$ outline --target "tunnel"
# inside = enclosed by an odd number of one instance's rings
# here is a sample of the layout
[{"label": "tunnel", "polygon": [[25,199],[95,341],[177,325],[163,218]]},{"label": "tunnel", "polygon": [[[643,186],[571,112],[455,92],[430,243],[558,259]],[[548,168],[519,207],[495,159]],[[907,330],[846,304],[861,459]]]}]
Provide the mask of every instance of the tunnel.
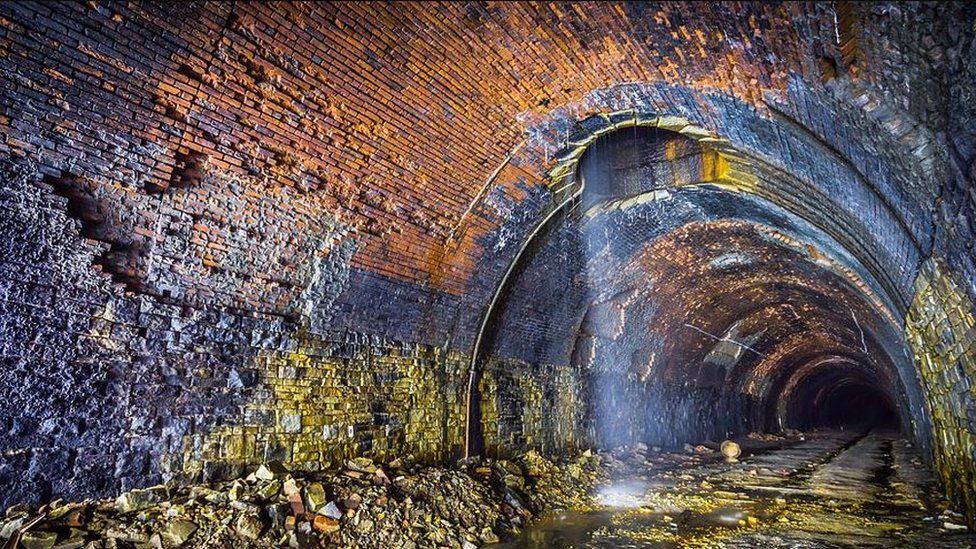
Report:
[{"label": "tunnel", "polygon": [[6,547],[634,547],[968,547],[976,541],[976,118],[976,8],[966,2],[159,2],[0,2],[0,449],[0,542]]},{"label": "tunnel", "polygon": [[[709,171],[715,152],[695,138],[655,126],[631,125],[595,137],[577,161],[572,177],[580,187],[521,254],[486,329],[481,376],[495,380],[511,379],[513,358],[524,363],[570,364],[583,378],[587,413],[576,416],[578,423],[561,431],[571,438],[583,431],[602,447],[639,443],[674,446],[688,440],[719,440],[736,433],[822,427],[891,427],[911,433],[909,391],[918,391],[914,380],[901,378],[908,345],[892,318],[892,304],[868,268],[831,236],[846,229],[828,218],[821,230],[756,192],[729,192]],[[493,443],[473,451],[505,452],[497,438],[521,434],[523,415],[501,416],[498,420],[478,422]],[[500,403],[519,391],[500,385],[492,391]],[[573,253],[572,261],[556,261],[557,256]],[[555,308],[544,305],[556,301],[567,303]]]},{"label": "tunnel", "polygon": [[808,381],[804,392],[796,396],[791,404],[795,415],[791,424],[802,430],[819,427],[837,427],[843,429],[858,429],[895,426],[897,417],[890,399],[876,387],[859,380],[844,378],[829,381],[819,378]]}]

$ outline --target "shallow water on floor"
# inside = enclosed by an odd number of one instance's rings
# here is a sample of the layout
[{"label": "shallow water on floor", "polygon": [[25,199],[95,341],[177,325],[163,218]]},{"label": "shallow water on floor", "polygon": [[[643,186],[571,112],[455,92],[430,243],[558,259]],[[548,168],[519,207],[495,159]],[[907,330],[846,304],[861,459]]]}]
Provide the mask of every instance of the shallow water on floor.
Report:
[{"label": "shallow water on floor", "polygon": [[517,538],[494,546],[500,549],[530,548],[571,547],[593,547],[589,543],[592,539],[594,531],[611,525],[611,513],[602,511],[585,512],[575,511],[564,511],[542,519],[528,528]]},{"label": "shallow water on floor", "polygon": [[744,501],[735,506],[711,505],[705,497],[692,495],[679,498],[661,497],[660,493],[666,493],[672,488],[669,484],[641,479],[623,479],[611,483],[598,490],[596,501],[602,505],[601,509],[586,511],[568,510],[556,512],[544,517],[522,532],[519,537],[496,546],[501,549],[569,547],[592,548],[628,547],[663,548],[684,547],[692,540],[703,541],[716,531],[728,532],[750,524],[749,517],[766,516],[766,512],[756,502]]},{"label": "shallow water on floor", "polygon": [[845,433],[807,441],[799,440],[759,450],[740,463],[730,464],[708,459],[684,466],[642,471],[637,467],[633,478],[618,479],[600,488],[595,496],[600,509],[559,511],[539,519],[515,538],[496,546],[500,548],[557,548],[790,547],[975,547],[976,539],[971,533],[946,531],[929,497],[934,486],[914,467],[912,447],[891,434],[854,435]]},{"label": "shallow water on floor", "polygon": [[741,511],[733,509],[722,509],[704,514],[687,513],[682,516],[670,517],[666,514],[645,509],[624,511],[613,509],[587,512],[573,511],[564,511],[545,518],[524,531],[518,538],[495,546],[501,549],[528,548],[536,549],[557,547],[608,548],[614,547],[667,548],[685,547],[692,540],[704,541],[715,528],[734,529],[739,527],[739,521],[745,519],[747,515]]}]

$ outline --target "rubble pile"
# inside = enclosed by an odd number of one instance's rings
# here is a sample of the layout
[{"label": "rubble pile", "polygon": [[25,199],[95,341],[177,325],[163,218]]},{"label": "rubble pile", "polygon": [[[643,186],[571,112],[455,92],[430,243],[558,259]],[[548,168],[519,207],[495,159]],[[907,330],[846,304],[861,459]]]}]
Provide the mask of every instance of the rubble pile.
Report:
[{"label": "rubble pile", "polygon": [[466,549],[496,542],[518,531],[528,520],[549,509],[587,505],[593,485],[606,476],[599,456],[588,453],[556,463],[531,451],[512,460],[466,460],[451,468],[419,466],[406,456],[381,465],[366,458],[351,459],[342,468],[316,473],[291,471],[279,462],[266,463],[244,478],[216,484],[174,487],[160,486],[126,492],[113,501],[53,502],[37,509],[22,504],[7,509],[0,531],[3,547],[24,547],[28,549],[135,547],[140,548],[238,546],[265,547],[446,547]]},{"label": "rubble pile", "polygon": [[780,441],[790,439],[804,440],[804,433],[793,429],[787,429],[779,433],[751,432],[746,435],[748,439],[752,440],[769,442],[770,441]]}]

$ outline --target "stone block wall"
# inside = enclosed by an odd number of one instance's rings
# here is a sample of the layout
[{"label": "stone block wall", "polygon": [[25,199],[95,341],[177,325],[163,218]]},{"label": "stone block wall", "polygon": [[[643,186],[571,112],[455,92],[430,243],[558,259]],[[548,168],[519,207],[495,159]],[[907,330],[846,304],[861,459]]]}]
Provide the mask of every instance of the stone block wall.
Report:
[{"label": "stone block wall", "polygon": [[971,509],[976,508],[976,405],[976,309],[971,297],[966,294],[965,287],[940,259],[930,259],[923,266],[916,283],[916,294],[906,324],[906,334],[919,367],[932,424],[936,470],[947,488],[949,497],[957,507]]},{"label": "stone block wall", "polygon": [[[0,69],[4,75],[0,100],[0,229],[5,236],[0,281],[0,355],[5,366],[0,391],[2,505],[23,501],[100,496],[164,481],[237,475],[244,466],[278,458],[300,468],[317,468],[353,455],[411,454],[423,461],[444,461],[461,453],[467,358],[447,346],[458,293],[420,283],[441,270],[427,244],[444,239],[447,181],[472,179],[463,168],[453,176],[428,171],[400,145],[380,146],[411,122],[401,100],[384,95],[401,116],[397,122],[366,106],[376,87],[361,92],[358,62],[341,57],[360,45],[338,28],[365,6],[344,13],[296,3],[233,11],[230,4],[146,4],[17,3],[0,6]],[[293,34],[317,19],[320,50]],[[390,185],[406,172],[432,182]],[[336,64],[322,73],[324,56]],[[379,70],[370,82],[387,82]]]},{"label": "stone block wall", "polygon": [[252,361],[258,374],[256,394],[242,407],[243,415],[210,431],[183,438],[183,451],[164,463],[164,471],[191,477],[202,471],[204,477],[217,478],[240,474],[244,468],[275,459],[304,470],[316,470],[364,454],[387,460],[407,454],[422,462],[441,462],[460,456],[463,440],[465,361],[461,355],[440,356],[440,349],[419,346],[382,344],[337,344],[316,338],[302,337],[294,350],[283,352],[261,352]]},{"label": "stone block wall", "polygon": [[592,447],[593,443],[591,427],[592,418],[588,409],[588,381],[580,370],[569,366],[545,365],[512,359],[491,358],[480,380],[481,424],[485,453],[492,456],[508,456],[515,452],[532,449],[547,453],[558,453]]},{"label": "stone block wall", "polygon": [[277,458],[297,468],[316,469],[345,458],[364,454],[387,457],[409,453],[422,461],[442,461],[460,455],[463,443],[464,394],[467,362],[465,355],[438,347],[346,332],[312,332],[316,316],[300,316],[296,322],[284,316],[173,304],[162,297],[134,294],[90,266],[101,247],[80,235],[80,223],[65,211],[63,198],[48,191],[32,163],[4,161],[0,163],[0,231],[21,236],[0,242],[6,268],[0,271],[0,354],[3,358],[0,422],[4,433],[0,472],[5,503],[110,495],[121,490],[162,482],[234,476],[246,467]]}]

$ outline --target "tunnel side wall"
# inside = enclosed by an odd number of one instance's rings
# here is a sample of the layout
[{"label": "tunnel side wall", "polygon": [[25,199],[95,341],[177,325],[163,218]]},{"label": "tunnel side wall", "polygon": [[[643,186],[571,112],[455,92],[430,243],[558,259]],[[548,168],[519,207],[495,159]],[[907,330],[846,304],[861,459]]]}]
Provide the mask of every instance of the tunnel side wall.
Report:
[{"label": "tunnel side wall", "polygon": [[954,504],[961,507],[976,508],[976,392],[972,381],[976,378],[976,309],[959,279],[950,272],[941,261],[933,259],[925,263],[916,283],[916,293],[906,325],[907,336],[919,367],[932,424],[936,470]]},{"label": "tunnel side wall", "polygon": [[[91,266],[101,249],[79,235],[76,221],[67,215],[61,199],[38,185],[41,178],[32,164],[0,161],[0,233],[17,237],[0,240],[2,313],[0,320],[2,455],[0,459],[0,482],[3,502],[34,501],[55,497],[84,498],[167,481],[235,476],[246,466],[276,459],[303,469],[317,469],[346,458],[366,454],[389,457],[411,454],[421,461],[443,461],[458,455],[462,449],[467,356],[440,346],[351,332],[312,332],[308,318],[182,305],[159,297],[124,292]],[[327,268],[341,268],[342,258],[326,257]],[[349,275],[322,272],[321,280]]]}]

